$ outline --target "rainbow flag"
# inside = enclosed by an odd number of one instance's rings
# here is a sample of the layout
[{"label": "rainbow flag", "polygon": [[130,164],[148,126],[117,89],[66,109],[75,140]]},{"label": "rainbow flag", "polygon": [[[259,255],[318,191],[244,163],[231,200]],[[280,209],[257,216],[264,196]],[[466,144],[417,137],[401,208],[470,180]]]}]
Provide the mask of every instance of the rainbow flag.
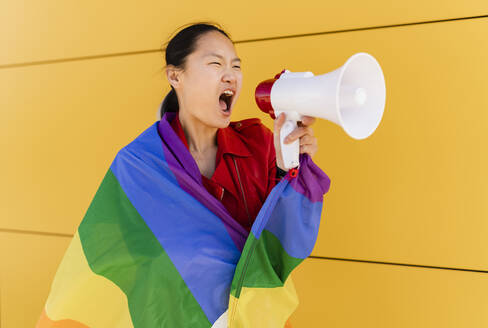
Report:
[{"label": "rainbow flag", "polygon": [[188,151],[169,124],[174,117],[174,113],[166,113],[161,120],[154,123],[130,143],[119,151],[103,179],[62,260],[52,283],[50,292],[36,327],[118,327],[159,327],[282,327],[298,305],[298,300],[290,274],[311,252],[315,244],[321,216],[323,196],[330,188],[330,178],[305,154],[301,154],[298,177],[292,178],[289,173],[271,191],[257,216],[249,235],[229,214],[223,205],[206,190],[202,183],[199,169]]}]

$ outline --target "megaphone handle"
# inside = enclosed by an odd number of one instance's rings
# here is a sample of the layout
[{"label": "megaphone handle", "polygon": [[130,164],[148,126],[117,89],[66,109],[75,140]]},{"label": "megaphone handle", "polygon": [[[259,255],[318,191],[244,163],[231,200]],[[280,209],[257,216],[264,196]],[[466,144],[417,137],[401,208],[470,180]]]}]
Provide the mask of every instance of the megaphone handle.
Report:
[{"label": "megaphone handle", "polygon": [[287,119],[282,126],[280,132],[280,139],[282,156],[285,167],[288,170],[295,167],[299,166],[299,138],[291,143],[287,144],[284,143],[284,139],[297,127],[297,121]]}]

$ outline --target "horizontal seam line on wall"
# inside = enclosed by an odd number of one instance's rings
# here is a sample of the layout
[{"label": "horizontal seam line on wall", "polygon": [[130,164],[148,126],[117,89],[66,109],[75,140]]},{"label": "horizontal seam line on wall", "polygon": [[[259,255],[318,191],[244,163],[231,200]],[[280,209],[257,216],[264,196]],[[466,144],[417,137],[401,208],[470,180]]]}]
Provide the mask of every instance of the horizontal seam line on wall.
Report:
[{"label": "horizontal seam line on wall", "polygon": [[284,39],[293,38],[323,35],[340,33],[360,31],[369,30],[399,27],[415,25],[419,25],[437,23],[448,22],[453,21],[474,19],[483,18],[488,18],[488,15],[478,15],[480,16],[475,16],[452,18],[435,20],[416,22],[385,25],[374,26],[354,28],[321,32],[317,32],[301,34],[294,35],[273,37],[265,38],[251,39],[247,40],[237,41],[234,43],[243,43],[264,41]]},{"label": "horizontal seam line on wall", "polygon": [[449,270],[462,271],[482,273],[488,273],[488,271],[486,270],[467,269],[463,268],[445,267],[414,264],[387,262],[380,261],[366,260],[353,259],[343,258],[325,257],[319,256],[310,256],[307,258],[320,259],[335,260],[339,261],[358,262],[375,264],[396,265],[398,266],[417,267],[435,269]]},{"label": "horizontal seam line on wall", "polygon": [[[317,32],[293,35],[282,36],[234,41],[235,45],[236,44],[286,39],[322,35],[359,31],[379,29],[398,27],[446,22],[462,20],[466,20],[484,18],[488,18],[488,15],[481,15],[477,16],[443,19],[418,22],[385,25],[336,30],[321,32]],[[152,50],[148,50],[117,53],[100,55],[96,55],[77,57],[58,59],[11,64],[0,65],[0,69],[16,68],[21,67],[69,62],[85,60],[98,59],[112,57],[135,55],[160,52],[161,54],[163,53],[161,49],[156,49]]]},{"label": "horizontal seam line on wall", "polygon": [[[342,258],[329,257],[313,256],[312,255],[307,258],[318,259],[335,260],[339,261],[358,262],[376,264],[395,265],[399,266],[416,267],[436,269],[450,270],[483,273],[488,273],[488,270],[481,270],[460,268],[446,267],[435,266],[412,264],[400,263],[379,261],[365,260]],[[69,237],[73,238],[74,234],[55,233],[51,232],[33,231],[0,228],[0,232],[15,233],[27,234],[42,235],[52,236]]]},{"label": "horizontal seam line on wall", "polygon": [[15,233],[25,234],[44,235],[51,236],[68,237],[72,237],[75,235],[71,234],[61,233],[50,232],[36,231],[22,230],[14,229],[10,229],[0,228],[0,232]]}]

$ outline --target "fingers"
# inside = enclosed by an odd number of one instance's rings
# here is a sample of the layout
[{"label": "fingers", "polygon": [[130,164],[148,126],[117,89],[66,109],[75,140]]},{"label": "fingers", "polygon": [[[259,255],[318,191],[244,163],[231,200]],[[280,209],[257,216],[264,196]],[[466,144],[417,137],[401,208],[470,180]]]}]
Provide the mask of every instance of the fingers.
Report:
[{"label": "fingers", "polygon": [[316,144],[307,144],[305,145],[300,145],[300,153],[307,153],[312,157],[314,156],[318,149],[318,145]]},{"label": "fingers", "polygon": [[[284,139],[284,143],[288,144],[300,139],[300,153],[308,153],[312,157],[316,153],[318,149],[317,140],[314,136],[312,128],[310,126],[315,122],[316,118],[311,116],[302,116],[302,120],[297,123],[297,127]],[[285,113],[281,113],[275,120],[275,140],[280,132],[280,130],[286,120],[286,116]]]},{"label": "fingers", "polygon": [[309,126],[315,123],[316,118],[311,116],[302,116],[302,119],[300,123],[299,121],[299,126]]},{"label": "fingers", "polygon": [[307,126],[300,126],[302,127],[298,127],[294,130],[286,137],[284,141],[286,144],[290,143],[303,136],[307,134],[313,137],[313,131],[311,127]]},{"label": "fingers", "polygon": [[300,139],[300,145],[307,145],[314,144],[316,142],[316,138],[308,134],[304,134]]},{"label": "fingers", "polygon": [[317,138],[314,137],[307,134],[300,138],[300,153],[308,153],[311,157],[316,153],[318,149]]}]

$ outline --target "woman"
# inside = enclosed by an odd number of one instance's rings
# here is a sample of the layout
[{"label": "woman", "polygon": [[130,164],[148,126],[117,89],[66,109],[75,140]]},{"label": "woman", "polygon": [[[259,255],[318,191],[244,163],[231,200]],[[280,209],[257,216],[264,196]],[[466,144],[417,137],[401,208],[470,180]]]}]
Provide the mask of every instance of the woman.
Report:
[{"label": "woman", "polygon": [[[329,190],[330,178],[309,159],[318,148],[311,129],[313,118],[305,118],[302,126],[291,133],[290,141],[301,138],[300,173],[295,178],[287,174],[277,186],[275,172],[283,167],[278,138],[256,118],[230,123],[230,114],[241,89],[242,75],[233,44],[224,32],[212,25],[196,24],[183,29],[169,42],[166,51],[166,74],[173,89],[162,104],[163,116],[119,151],[102,181],[59,266],[37,327],[157,327],[208,328],[235,327],[282,328],[299,303],[290,274],[313,250],[321,216],[323,195]],[[275,130],[278,134],[283,118],[275,120]]]},{"label": "woman", "polygon": [[[166,49],[166,75],[172,89],[162,103],[161,116],[168,111],[177,113],[171,124],[176,133],[184,143],[196,162],[201,173],[203,184],[210,193],[221,201],[231,215],[248,231],[266,198],[278,179],[286,174],[283,163],[279,138],[279,132],[284,120],[284,114],[277,118],[274,124],[274,134],[257,119],[249,119],[236,122],[230,122],[232,111],[241,91],[242,81],[241,61],[236,54],[234,45],[228,34],[218,27],[208,24],[193,24],[183,29],[168,42]],[[312,157],[317,150],[317,141],[310,126],[316,118],[305,116],[298,128],[291,133],[285,142],[291,142],[300,138],[300,153],[307,153]]]}]

